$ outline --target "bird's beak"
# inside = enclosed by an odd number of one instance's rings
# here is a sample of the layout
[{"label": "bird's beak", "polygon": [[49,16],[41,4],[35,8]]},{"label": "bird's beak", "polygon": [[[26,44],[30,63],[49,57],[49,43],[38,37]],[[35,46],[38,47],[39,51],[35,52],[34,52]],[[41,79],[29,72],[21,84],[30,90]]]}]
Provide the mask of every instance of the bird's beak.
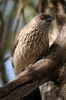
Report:
[{"label": "bird's beak", "polygon": [[50,21],[55,20],[55,18],[50,16],[46,18],[46,21]]}]

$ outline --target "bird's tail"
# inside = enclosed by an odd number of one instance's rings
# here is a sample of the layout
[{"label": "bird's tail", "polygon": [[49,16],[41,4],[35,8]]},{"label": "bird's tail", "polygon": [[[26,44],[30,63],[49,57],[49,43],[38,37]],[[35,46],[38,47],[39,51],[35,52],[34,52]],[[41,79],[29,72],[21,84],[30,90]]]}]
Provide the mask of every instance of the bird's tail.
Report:
[{"label": "bird's tail", "polygon": [[35,90],[27,96],[22,99],[24,100],[41,100],[41,96],[39,88],[38,88]]}]

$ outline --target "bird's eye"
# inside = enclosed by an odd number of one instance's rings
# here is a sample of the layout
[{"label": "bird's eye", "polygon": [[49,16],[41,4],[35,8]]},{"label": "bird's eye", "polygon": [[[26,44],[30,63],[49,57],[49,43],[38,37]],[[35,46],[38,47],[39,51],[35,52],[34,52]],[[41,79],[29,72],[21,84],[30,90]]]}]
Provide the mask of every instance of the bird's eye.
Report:
[{"label": "bird's eye", "polygon": [[46,17],[43,13],[40,17],[41,20],[44,20]]}]

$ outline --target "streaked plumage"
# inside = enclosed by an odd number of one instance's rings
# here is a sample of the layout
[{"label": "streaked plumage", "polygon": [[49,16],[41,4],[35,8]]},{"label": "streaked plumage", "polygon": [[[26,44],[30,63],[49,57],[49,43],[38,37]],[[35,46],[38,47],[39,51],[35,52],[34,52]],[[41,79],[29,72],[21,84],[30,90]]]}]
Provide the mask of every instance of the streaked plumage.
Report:
[{"label": "streaked plumage", "polygon": [[40,14],[32,19],[19,33],[17,36],[16,34],[16,36],[13,48],[13,66],[14,64],[16,74],[18,74],[22,71],[26,69],[25,68],[29,66],[29,64],[33,64],[34,63],[39,59],[40,59],[41,55],[46,53],[49,47],[49,44],[48,33],[51,21],[52,19],[53,21],[53,17],[49,16],[51,15],[46,15],[43,13]]}]

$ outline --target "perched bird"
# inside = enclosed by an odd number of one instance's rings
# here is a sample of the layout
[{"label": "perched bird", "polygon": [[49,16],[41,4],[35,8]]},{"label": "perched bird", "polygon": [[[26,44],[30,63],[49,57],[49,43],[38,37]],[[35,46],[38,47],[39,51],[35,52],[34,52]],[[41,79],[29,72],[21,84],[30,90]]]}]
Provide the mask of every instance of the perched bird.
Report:
[{"label": "perched bird", "polygon": [[47,14],[42,13],[38,15],[31,20],[20,32],[16,35],[13,47],[13,64],[15,69],[15,73],[18,74],[24,70],[25,70],[25,68],[29,66],[31,64],[33,64],[42,57],[42,53],[43,55],[48,51],[49,45],[48,33],[51,22],[54,18]]}]

